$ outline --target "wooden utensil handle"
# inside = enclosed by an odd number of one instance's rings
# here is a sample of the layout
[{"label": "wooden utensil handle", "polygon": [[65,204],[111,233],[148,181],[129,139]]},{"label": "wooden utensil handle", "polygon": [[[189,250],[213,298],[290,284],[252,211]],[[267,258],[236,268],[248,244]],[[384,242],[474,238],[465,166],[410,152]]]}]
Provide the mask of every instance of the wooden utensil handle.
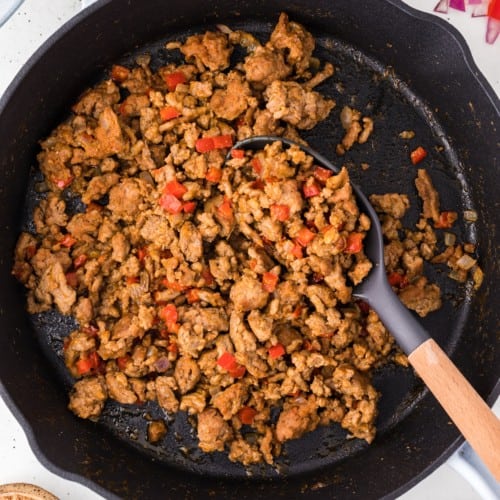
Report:
[{"label": "wooden utensil handle", "polygon": [[433,339],[429,339],[414,350],[408,357],[409,361],[466,439],[496,479],[500,481],[500,421],[444,352]]}]

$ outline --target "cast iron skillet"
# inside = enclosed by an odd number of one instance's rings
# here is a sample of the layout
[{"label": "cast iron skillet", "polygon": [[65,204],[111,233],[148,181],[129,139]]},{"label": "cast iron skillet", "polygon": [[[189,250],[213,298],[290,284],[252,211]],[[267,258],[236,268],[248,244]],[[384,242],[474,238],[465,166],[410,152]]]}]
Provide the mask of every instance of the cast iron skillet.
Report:
[{"label": "cast iron skillet", "polygon": [[[312,146],[335,160],[334,148],[342,136],[337,113],[347,103],[374,117],[377,128],[369,144],[352,150],[343,160],[350,164],[353,177],[366,193],[397,191],[411,193],[413,210],[407,222],[415,222],[420,208],[412,186],[415,171],[408,163],[408,152],[419,143],[431,151],[426,164],[441,195],[443,209],[477,209],[480,218],[475,226],[461,222],[457,230],[460,237],[479,244],[479,257],[487,278],[478,294],[472,296],[470,283],[462,287],[445,278],[444,269],[429,275],[441,284],[446,300],[443,309],[425,319],[424,324],[484,398],[498,395],[498,341],[496,337],[500,304],[494,289],[499,277],[497,261],[499,210],[495,191],[499,172],[498,162],[500,115],[498,99],[475,67],[461,37],[445,24],[390,0],[287,1],[279,0],[254,1],[218,0],[209,3],[193,0],[183,2],[103,0],[70,22],[41,48],[16,79],[0,103],[0,229],[1,233],[0,342],[0,377],[2,394],[22,423],[40,460],[60,475],[82,482],[104,495],[137,498],[202,498],[210,494],[223,498],[289,497],[324,498],[397,496],[428,474],[459,445],[458,433],[438,405],[409,370],[389,366],[375,375],[376,386],[382,391],[377,440],[369,447],[357,440],[344,441],[344,434],[336,427],[319,429],[305,438],[288,444],[276,468],[256,467],[249,472],[227,460],[223,454],[204,455],[196,451],[196,442],[183,416],[177,417],[163,446],[151,448],[144,439],[143,413],[159,411],[153,405],[138,409],[108,405],[100,424],[79,420],[66,410],[68,381],[59,359],[62,337],[72,329],[72,321],[52,313],[29,318],[24,309],[24,292],[10,275],[13,249],[20,227],[30,227],[29,212],[36,200],[33,189],[37,143],[63,118],[79,93],[102,77],[112,62],[133,60],[134,54],[150,51],[155,65],[172,57],[161,48],[165,39],[177,39],[222,23],[250,31],[265,39],[282,10],[311,30],[317,39],[317,56],[334,63],[338,72],[320,91],[337,99],[337,109],[329,120],[305,136]],[[415,130],[418,138],[409,144],[399,140],[397,134],[407,129]],[[366,172],[358,167],[363,161],[371,166]]]}]

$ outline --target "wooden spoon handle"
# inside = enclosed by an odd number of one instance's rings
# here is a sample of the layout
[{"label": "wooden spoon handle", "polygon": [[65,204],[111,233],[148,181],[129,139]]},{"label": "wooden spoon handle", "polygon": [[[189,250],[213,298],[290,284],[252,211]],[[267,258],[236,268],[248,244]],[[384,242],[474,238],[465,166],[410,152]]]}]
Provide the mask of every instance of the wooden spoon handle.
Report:
[{"label": "wooden spoon handle", "polygon": [[500,421],[444,352],[433,339],[428,339],[413,351],[408,357],[411,364],[450,417],[454,423],[496,479],[500,482]]}]

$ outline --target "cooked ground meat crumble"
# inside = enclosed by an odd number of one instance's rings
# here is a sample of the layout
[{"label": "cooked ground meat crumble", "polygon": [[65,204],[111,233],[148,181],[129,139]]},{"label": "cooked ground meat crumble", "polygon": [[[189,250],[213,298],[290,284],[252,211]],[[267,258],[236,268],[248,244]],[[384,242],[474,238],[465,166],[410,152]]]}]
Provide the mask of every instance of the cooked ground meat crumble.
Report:
[{"label": "cooked ground meat crumble", "polygon": [[[371,221],[358,210],[346,168],[335,174],[318,166],[297,147],[283,148],[279,141],[258,152],[231,149],[235,141],[256,135],[273,134],[301,141],[298,131],[310,129],[329,115],[336,103],[312,89],[335,72],[331,63],[312,70],[313,36],[283,13],[268,42],[262,46],[251,34],[227,29],[191,36],[184,42],[167,43],[168,50],[180,50],[186,62],[150,70],[148,56],[138,58],[136,67],[112,66],[109,79],[88,90],[72,108],[73,114],[42,142],[38,160],[49,192],[33,212],[36,234],[22,233],[17,243],[13,273],[28,288],[28,312],[39,313],[54,308],[77,319],[79,327],[65,339],[64,363],[75,379],[68,407],[79,417],[98,419],[108,398],[130,406],[154,400],[168,414],[184,411],[195,417],[200,449],[207,452],[228,450],[229,458],[245,465],[264,461],[271,464],[284,443],[320,426],[337,422],[353,436],[372,442],[379,395],[371,383],[371,371],[390,360],[408,364],[373,310],[352,298],[352,287],[362,281],[372,267],[363,251],[363,239]],[[410,205],[405,194],[372,195],[370,199],[380,216],[387,243],[385,259],[390,282],[406,306],[423,316],[441,307],[440,289],[423,276],[423,260],[449,264],[457,279],[464,281],[469,270],[481,275],[474,259],[458,264],[475,249],[453,243],[438,256],[435,228],[450,228],[457,214],[440,211],[438,195],[426,170],[419,169],[415,184],[423,203],[422,218],[414,231],[402,228],[401,220]],[[339,114],[346,134],[338,148],[339,155],[368,139],[374,128],[372,119],[347,106]],[[162,420],[149,421],[147,433],[151,443],[160,443],[169,430]],[[82,199],[84,210],[71,216],[62,195],[66,189]],[[230,55],[237,44],[249,50],[244,60],[230,67]],[[242,426],[252,426],[256,438],[249,442]],[[273,424],[271,410],[281,410]]]}]

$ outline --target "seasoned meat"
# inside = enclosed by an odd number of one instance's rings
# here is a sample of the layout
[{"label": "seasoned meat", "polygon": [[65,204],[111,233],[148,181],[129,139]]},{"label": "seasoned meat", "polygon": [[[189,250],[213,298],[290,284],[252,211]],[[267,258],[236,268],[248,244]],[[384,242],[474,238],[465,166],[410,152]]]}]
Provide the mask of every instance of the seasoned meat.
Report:
[{"label": "seasoned meat", "polygon": [[418,169],[415,181],[415,185],[423,203],[422,214],[426,219],[431,219],[435,222],[439,221],[440,207],[439,196],[432,183],[432,181],[428,173],[425,169]]},{"label": "seasoned meat", "polygon": [[204,411],[198,415],[197,424],[198,437],[199,441],[199,446],[201,450],[206,452],[223,451],[226,442],[231,439],[233,433],[232,432],[231,428],[218,412],[215,408],[211,408]]},{"label": "seasoned meat", "polygon": [[242,406],[245,400],[248,396],[246,387],[241,383],[235,383],[224,390],[216,394],[213,398],[212,404],[220,413],[225,420],[229,420],[234,415],[235,415]]},{"label": "seasoned meat", "polygon": [[303,435],[304,433],[315,429],[319,423],[319,417],[317,413],[317,409],[314,398],[310,398],[303,403],[294,404],[283,410],[280,415],[276,427],[276,436],[279,442],[283,442],[291,439],[295,439]]},{"label": "seasoned meat", "polygon": [[175,366],[174,375],[181,394],[187,393],[195,387],[201,376],[200,370],[195,360],[186,356],[181,356],[177,361]]},{"label": "seasoned meat", "polygon": [[207,32],[202,35],[194,35],[189,37],[186,42],[180,48],[187,61],[193,61],[201,68],[207,68],[211,71],[222,70],[229,66],[229,59],[232,49],[228,44],[227,36],[219,32]]},{"label": "seasoned meat", "polygon": [[424,317],[431,312],[441,308],[441,295],[439,287],[437,285],[427,283],[427,279],[425,277],[421,277],[415,282],[403,289],[399,293],[399,297],[405,306],[415,311],[419,316]]},{"label": "seasoned meat", "polygon": [[90,377],[77,381],[74,385],[70,396],[69,409],[82,418],[97,418],[101,413],[108,395],[105,383],[102,377]]},{"label": "seasoned meat", "polygon": [[291,69],[285,62],[282,52],[273,50],[271,47],[265,47],[259,46],[249,55],[245,58],[244,68],[246,79],[253,84],[258,84],[263,86],[267,86],[276,80],[283,80],[291,73]]},{"label": "seasoned meat", "polygon": [[248,100],[251,95],[250,88],[248,84],[239,73],[233,71],[228,74],[227,84],[225,89],[217,89],[213,94],[210,101],[210,105],[216,115],[221,118],[227,120],[233,120],[246,111],[248,104]]}]

